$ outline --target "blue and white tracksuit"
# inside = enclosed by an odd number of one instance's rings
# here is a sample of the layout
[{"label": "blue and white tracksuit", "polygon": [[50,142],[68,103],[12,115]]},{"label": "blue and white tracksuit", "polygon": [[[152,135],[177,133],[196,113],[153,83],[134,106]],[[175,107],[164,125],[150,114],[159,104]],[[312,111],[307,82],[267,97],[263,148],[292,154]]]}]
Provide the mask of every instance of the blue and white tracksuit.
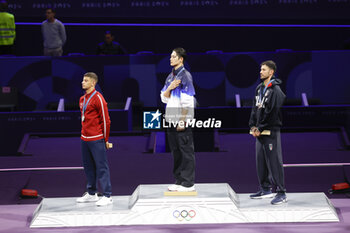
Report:
[{"label": "blue and white tracksuit", "polygon": [[[167,122],[178,122],[181,117],[183,109],[187,109],[187,115],[184,120],[190,120],[194,118],[195,97],[194,99],[195,91],[191,74],[182,66],[168,75],[164,86],[160,94],[162,102],[166,104],[166,109],[165,118]],[[193,137],[191,128],[186,127],[184,131],[177,131],[175,126],[168,129],[167,135],[169,144],[174,160],[173,174],[176,180],[175,184],[181,185],[186,187],[190,187],[194,185],[195,175],[195,161]],[[182,80],[179,86],[171,91],[170,98],[165,97],[164,93],[174,79]]]}]

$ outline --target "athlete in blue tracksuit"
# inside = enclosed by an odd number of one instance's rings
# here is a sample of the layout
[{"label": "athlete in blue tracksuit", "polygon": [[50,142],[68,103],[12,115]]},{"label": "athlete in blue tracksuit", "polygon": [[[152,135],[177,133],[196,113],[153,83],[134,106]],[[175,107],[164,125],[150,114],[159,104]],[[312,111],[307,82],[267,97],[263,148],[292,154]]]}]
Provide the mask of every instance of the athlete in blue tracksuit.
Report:
[{"label": "athlete in blue tracksuit", "polygon": [[[186,126],[185,122],[189,120],[193,119],[195,101],[194,97],[195,93],[191,74],[184,68],[184,61],[186,57],[186,51],[182,48],[175,48],[172,52],[170,59],[170,64],[173,68],[172,72],[168,75],[160,95],[163,103],[166,103],[166,109],[165,118],[168,123],[175,123],[177,125],[168,129],[167,135],[169,144],[174,160],[173,174],[175,179],[175,184],[168,186],[169,191],[195,191],[194,183],[195,177],[195,159],[193,137],[191,128]],[[180,124],[181,121],[184,124]]]}]

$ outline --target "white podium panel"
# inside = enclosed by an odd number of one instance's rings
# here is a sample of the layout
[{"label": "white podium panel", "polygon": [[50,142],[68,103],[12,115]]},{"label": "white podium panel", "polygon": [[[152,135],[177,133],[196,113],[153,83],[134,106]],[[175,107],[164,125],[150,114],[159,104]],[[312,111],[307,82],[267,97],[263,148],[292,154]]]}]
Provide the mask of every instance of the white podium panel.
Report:
[{"label": "white podium panel", "polygon": [[228,184],[224,183],[219,183],[215,184],[196,184],[197,196],[164,196],[164,191],[166,191],[168,185],[139,185],[131,196],[113,196],[114,204],[104,207],[98,207],[93,203],[76,203],[76,198],[47,198],[42,201],[34,213],[30,227],[62,227],[85,226],[129,225],[166,224],[191,224],[224,223],[301,222],[334,222],[339,221],[338,217],[334,208],[324,193],[287,193],[288,202],[280,205],[270,205],[271,199],[250,199],[248,194],[236,194]]}]

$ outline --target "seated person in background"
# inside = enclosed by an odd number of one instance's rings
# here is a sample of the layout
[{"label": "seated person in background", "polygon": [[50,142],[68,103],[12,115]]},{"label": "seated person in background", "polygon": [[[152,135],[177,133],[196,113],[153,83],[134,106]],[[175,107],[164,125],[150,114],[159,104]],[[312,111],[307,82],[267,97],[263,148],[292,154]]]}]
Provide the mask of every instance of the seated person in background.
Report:
[{"label": "seated person in background", "polygon": [[114,41],[114,37],[112,33],[110,31],[106,31],[105,33],[105,37],[104,42],[102,42],[98,45],[97,52],[98,55],[120,55],[127,54],[126,50],[117,42]]}]

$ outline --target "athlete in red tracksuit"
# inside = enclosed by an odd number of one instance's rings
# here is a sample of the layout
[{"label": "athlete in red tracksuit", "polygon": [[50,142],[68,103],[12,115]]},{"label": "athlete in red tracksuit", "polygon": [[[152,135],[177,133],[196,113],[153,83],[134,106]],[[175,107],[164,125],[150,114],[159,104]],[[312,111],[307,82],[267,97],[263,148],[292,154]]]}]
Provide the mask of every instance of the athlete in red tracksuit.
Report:
[{"label": "athlete in red tracksuit", "polygon": [[[81,197],[77,199],[77,202],[96,202],[96,206],[104,206],[112,203],[110,175],[106,152],[109,147],[109,143],[108,141],[110,129],[110,120],[106,101],[101,94],[95,90],[95,86],[98,80],[97,74],[90,72],[85,74],[82,83],[82,88],[85,90],[86,94],[81,97],[79,103],[81,114],[81,122],[82,126],[81,135],[81,146],[84,169],[87,179],[87,192]],[[97,193],[97,182],[99,182],[102,190],[103,197],[99,200]]]}]

